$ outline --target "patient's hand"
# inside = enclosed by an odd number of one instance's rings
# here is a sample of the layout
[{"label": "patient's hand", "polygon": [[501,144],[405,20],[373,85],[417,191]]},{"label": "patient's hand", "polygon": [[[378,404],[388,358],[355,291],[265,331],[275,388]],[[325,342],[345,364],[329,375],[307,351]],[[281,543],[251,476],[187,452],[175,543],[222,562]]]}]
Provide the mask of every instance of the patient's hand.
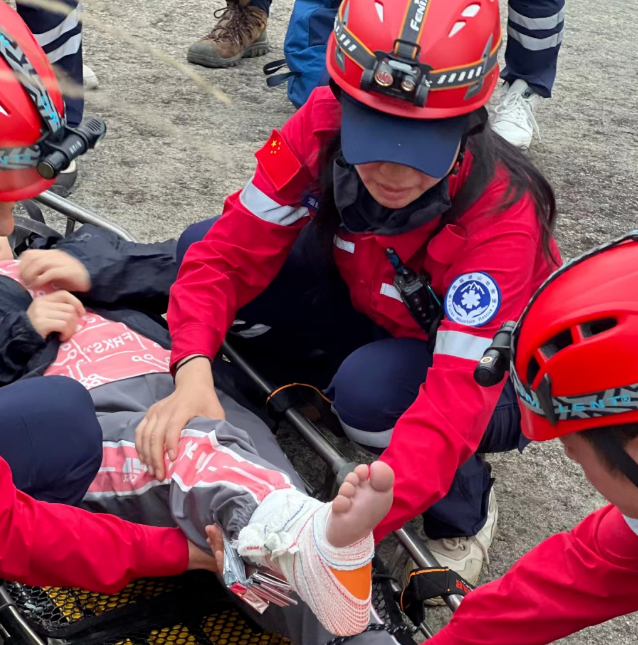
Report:
[{"label": "patient's hand", "polygon": [[58,332],[62,341],[66,342],[76,331],[78,318],[85,314],[85,308],[77,298],[67,291],[57,291],[34,299],[27,311],[27,315],[33,327],[42,338],[46,339],[51,333]]},{"label": "patient's hand", "polygon": [[26,287],[30,289],[36,289],[48,284],[53,284],[57,288],[72,292],[88,292],[91,287],[90,275],[83,263],[69,254],[59,250],[30,250],[20,255],[20,276]]}]

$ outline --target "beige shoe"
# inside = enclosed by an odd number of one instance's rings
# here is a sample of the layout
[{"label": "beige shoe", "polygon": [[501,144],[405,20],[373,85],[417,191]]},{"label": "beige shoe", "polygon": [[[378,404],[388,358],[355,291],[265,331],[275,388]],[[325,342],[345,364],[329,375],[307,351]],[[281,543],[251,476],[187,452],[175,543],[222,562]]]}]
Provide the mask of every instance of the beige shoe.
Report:
[{"label": "beige shoe", "polygon": [[[496,532],[498,517],[498,508],[493,488],[489,495],[488,514],[486,523],[476,536],[457,538],[444,538],[437,540],[425,539],[426,545],[441,566],[449,568],[457,573],[472,585],[477,585],[484,562],[489,562],[488,552]],[[408,582],[410,572],[417,567],[413,560],[409,559],[405,566],[401,580],[404,589]],[[445,604],[442,598],[435,598],[424,603],[430,606],[441,606]],[[419,531],[420,536],[425,537],[422,527]]]},{"label": "beige shoe", "polygon": [[194,44],[189,48],[187,58],[189,62],[200,65],[213,68],[223,68],[237,65],[242,58],[247,58],[261,56],[267,53],[269,49],[266,29],[268,17],[264,11],[256,7],[246,6],[246,0],[242,3],[227,0],[227,6],[215,12],[215,17],[219,18],[218,23],[208,35]]}]

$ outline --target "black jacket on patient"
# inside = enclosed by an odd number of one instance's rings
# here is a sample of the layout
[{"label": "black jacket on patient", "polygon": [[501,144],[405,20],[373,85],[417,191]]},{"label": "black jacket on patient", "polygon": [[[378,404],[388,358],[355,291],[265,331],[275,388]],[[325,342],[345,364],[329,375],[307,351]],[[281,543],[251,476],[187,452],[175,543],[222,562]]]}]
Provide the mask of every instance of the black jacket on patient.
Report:
[{"label": "black jacket on patient", "polygon": [[[122,241],[115,234],[92,225],[84,225],[78,231],[48,247],[45,238],[32,249],[55,248],[75,257],[85,265],[91,277],[91,290],[84,294],[75,294],[83,303],[105,318],[122,323],[165,348],[170,349],[170,337],[166,323],[162,315],[166,312],[170,288],[177,276],[178,268],[175,259],[176,240],[147,244]],[[0,387],[26,377],[40,376],[56,359],[60,345],[59,334],[52,334],[45,341],[33,328],[26,313],[33,300],[27,290],[13,279],[0,275]]]}]

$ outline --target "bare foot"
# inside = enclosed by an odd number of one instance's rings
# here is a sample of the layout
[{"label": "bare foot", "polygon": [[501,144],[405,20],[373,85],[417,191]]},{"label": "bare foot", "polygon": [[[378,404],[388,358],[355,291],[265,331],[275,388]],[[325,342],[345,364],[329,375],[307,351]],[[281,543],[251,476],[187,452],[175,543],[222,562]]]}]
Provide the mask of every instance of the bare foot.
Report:
[{"label": "bare foot", "polygon": [[359,465],[353,472],[348,474],[332,504],[332,509],[326,529],[326,538],[331,545],[338,548],[346,547],[368,536],[389,511],[393,500],[394,473],[390,466],[379,461],[369,465]]}]

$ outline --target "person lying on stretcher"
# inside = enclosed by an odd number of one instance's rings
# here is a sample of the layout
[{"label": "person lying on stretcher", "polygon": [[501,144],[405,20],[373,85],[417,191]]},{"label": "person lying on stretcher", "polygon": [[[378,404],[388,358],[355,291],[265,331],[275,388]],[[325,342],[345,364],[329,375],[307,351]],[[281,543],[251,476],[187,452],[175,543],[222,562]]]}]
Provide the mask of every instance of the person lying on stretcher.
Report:
[{"label": "person lying on stretcher", "polygon": [[[135,430],[151,405],[170,394],[175,385],[169,372],[170,338],[160,315],[176,272],[174,258],[175,243],[137,244],[119,241],[114,235],[93,226],[84,226],[75,234],[57,243],[57,249],[25,251],[18,260],[0,260],[0,308],[15,321],[0,341],[0,382],[9,383],[34,373],[72,378],[90,391],[104,438],[102,464],[81,505],[89,510],[112,513],[129,520],[157,526],[176,523],[193,543],[208,550],[207,536],[221,558],[220,527],[245,558],[284,577],[330,633],[342,635],[358,634],[368,625],[370,612],[372,531],[391,507],[393,474],[386,464],[361,465],[347,478],[333,504],[323,504],[305,495],[302,483],[264,423],[222,391],[217,392],[225,403],[226,420],[192,419],[182,435],[174,461],[167,458],[165,479],[159,483],[141,463],[135,446]],[[15,290],[16,281],[26,289]],[[304,644],[312,641],[303,635]]]},{"label": "person lying on stretcher", "polygon": [[[155,526],[177,524],[182,531],[136,527],[107,516],[96,517],[76,509],[39,503],[16,491],[3,453],[28,439],[32,451],[56,450],[60,462],[81,437],[68,435],[68,426],[46,416],[47,401],[33,400],[43,438],[41,444],[29,435],[32,408],[26,404],[19,426],[8,425],[0,404],[0,577],[35,585],[74,585],[107,592],[116,591],[136,575],[174,575],[189,566],[221,570],[222,532],[246,559],[283,577],[306,604],[285,609],[281,617],[273,606],[264,613],[264,622],[305,645],[329,639],[312,614],[334,635],[359,634],[370,620],[372,531],[391,506],[394,474],[386,464],[361,466],[349,474],[334,502],[325,505],[303,494],[303,485],[264,424],[220,391],[227,409],[226,420],[192,419],[162,482],[154,480],[137,458],[133,433],[151,405],[170,394],[175,386],[169,373],[170,337],[162,318],[176,273],[174,242],[150,245],[126,244],[96,227],[85,227],[57,245],[59,249],[27,252],[20,259],[0,261],[0,385],[0,402],[15,399],[16,391],[46,380],[76,384],[86,401],[88,389],[105,442],[92,455],[76,467],[95,472],[83,505],[94,510],[108,511]],[[0,51],[0,93],[6,115],[0,135],[0,145],[11,163],[0,166],[0,235],[9,235],[13,228],[12,202],[32,198],[48,187],[32,160],[63,119],[63,103],[52,69],[29,31],[12,9],[0,1],[0,24],[3,47]],[[49,455],[40,453],[36,462],[46,464]],[[69,469],[62,466],[58,472],[61,478]]]}]

